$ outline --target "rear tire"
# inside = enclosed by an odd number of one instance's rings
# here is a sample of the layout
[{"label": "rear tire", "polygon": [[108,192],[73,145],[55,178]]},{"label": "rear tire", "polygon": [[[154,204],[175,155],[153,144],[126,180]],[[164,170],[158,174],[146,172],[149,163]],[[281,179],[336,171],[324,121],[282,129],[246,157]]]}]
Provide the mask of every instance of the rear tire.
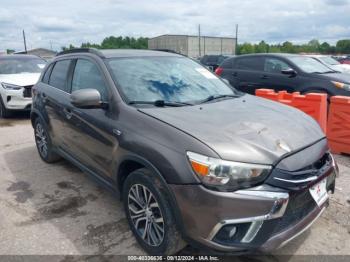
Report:
[{"label": "rear tire", "polygon": [[1,95],[0,96],[0,118],[7,118],[11,116],[11,114],[10,110],[7,109],[4,104],[2,100]]},{"label": "rear tire", "polygon": [[143,168],[132,172],[126,179],[123,186],[123,201],[126,214],[129,225],[137,241],[148,254],[153,255],[172,255],[184,248],[186,244],[183,240],[180,233],[177,229],[174,216],[171,210],[171,206],[167,198],[167,189],[161,186],[161,182],[148,170]]},{"label": "rear tire", "polygon": [[41,159],[47,163],[53,163],[58,161],[61,157],[55,152],[53,150],[51,139],[45,125],[44,125],[42,120],[38,117],[35,119],[34,126],[34,132],[35,140],[38,152]]}]

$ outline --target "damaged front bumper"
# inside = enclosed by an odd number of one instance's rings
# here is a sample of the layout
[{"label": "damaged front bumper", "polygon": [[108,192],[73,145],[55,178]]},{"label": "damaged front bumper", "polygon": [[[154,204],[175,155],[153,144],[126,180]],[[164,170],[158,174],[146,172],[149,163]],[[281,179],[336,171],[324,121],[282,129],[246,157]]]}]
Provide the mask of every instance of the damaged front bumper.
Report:
[{"label": "damaged front bumper", "polygon": [[[279,186],[264,184],[254,188],[229,192],[221,192],[210,190],[201,185],[171,185],[181,212],[187,236],[194,241],[212,249],[225,252],[256,251],[269,251],[277,248],[304,232],[322,213],[328,205],[328,199],[319,206],[310,193],[309,188],[326,178],[326,190],[333,192],[335,187],[335,178],[337,170],[333,159],[329,153],[329,159],[324,159],[324,165],[315,176],[313,180],[307,179],[302,181],[298,179],[296,183],[289,179],[282,184],[280,179],[275,179]],[[276,171],[271,177],[278,178],[285,174]]]}]

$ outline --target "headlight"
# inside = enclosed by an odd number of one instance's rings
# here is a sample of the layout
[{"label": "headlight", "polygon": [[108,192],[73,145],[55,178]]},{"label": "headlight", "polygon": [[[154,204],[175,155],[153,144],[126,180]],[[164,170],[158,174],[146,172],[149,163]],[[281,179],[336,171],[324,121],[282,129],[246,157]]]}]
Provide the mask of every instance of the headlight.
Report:
[{"label": "headlight", "polygon": [[334,85],[336,88],[343,89],[349,91],[350,91],[350,85],[348,84],[343,83],[341,82],[331,81]]},{"label": "headlight", "polygon": [[216,188],[223,191],[232,191],[241,188],[246,188],[251,187],[263,181],[270,172],[272,166],[266,165],[261,165],[227,161],[215,158],[213,158],[191,152],[186,152],[192,168],[195,173],[205,185]]},{"label": "headlight", "polygon": [[4,89],[11,90],[19,90],[23,87],[20,86],[6,83],[1,83],[1,85],[2,85]]}]

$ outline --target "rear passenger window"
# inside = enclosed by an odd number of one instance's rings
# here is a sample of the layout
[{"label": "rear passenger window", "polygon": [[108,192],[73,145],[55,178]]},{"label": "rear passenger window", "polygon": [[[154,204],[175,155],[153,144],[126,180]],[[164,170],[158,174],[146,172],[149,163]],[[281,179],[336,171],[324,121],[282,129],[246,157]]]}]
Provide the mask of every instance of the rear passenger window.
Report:
[{"label": "rear passenger window", "polygon": [[224,60],[220,67],[228,69],[232,69],[233,65],[233,59],[227,59],[225,60]]},{"label": "rear passenger window", "polygon": [[69,92],[67,85],[67,77],[71,60],[62,60],[64,61],[60,61],[56,62],[52,71],[49,82],[50,85],[66,92]]},{"label": "rear passenger window", "polygon": [[78,59],[75,68],[72,83],[72,92],[77,90],[84,89],[89,89],[89,88],[98,90],[100,92],[102,101],[106,101],[108,99],[107,90],[104,80],[97,66],[93,63],[87,60],[83,59]]},{"label": "rear passenger window", "polygon": [[263,71],[263,59],[259,57],[244,57],[246,58],[241,58],[237,59],[236,64],[236,68],[239,69],[244,70],[248,70]]}]

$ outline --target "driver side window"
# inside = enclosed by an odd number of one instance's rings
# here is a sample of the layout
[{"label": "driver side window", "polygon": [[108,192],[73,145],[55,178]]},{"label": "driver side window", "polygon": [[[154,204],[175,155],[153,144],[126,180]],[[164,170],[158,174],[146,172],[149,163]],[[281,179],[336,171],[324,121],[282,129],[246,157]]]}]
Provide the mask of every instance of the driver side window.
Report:
[{"label": "driver side window", "polygon": [[102,101],[106,101],[108,98],[108,94],[106,85],[100,71],[96,65],[88,60],[82,59],[78,59],[75,67],[72,82],[72,92],[83,89],[89,89],[89,88],[98,90],[100,92]]},{"label": "driver side window", "polygon": [[274,58],[266,58],[265,60],[264,67],[264,71],[266,72],[273,73],[277,73],[281,74],[281,71],[284,70],[289,69],[290,67],[288,64],[278,59]]}]

